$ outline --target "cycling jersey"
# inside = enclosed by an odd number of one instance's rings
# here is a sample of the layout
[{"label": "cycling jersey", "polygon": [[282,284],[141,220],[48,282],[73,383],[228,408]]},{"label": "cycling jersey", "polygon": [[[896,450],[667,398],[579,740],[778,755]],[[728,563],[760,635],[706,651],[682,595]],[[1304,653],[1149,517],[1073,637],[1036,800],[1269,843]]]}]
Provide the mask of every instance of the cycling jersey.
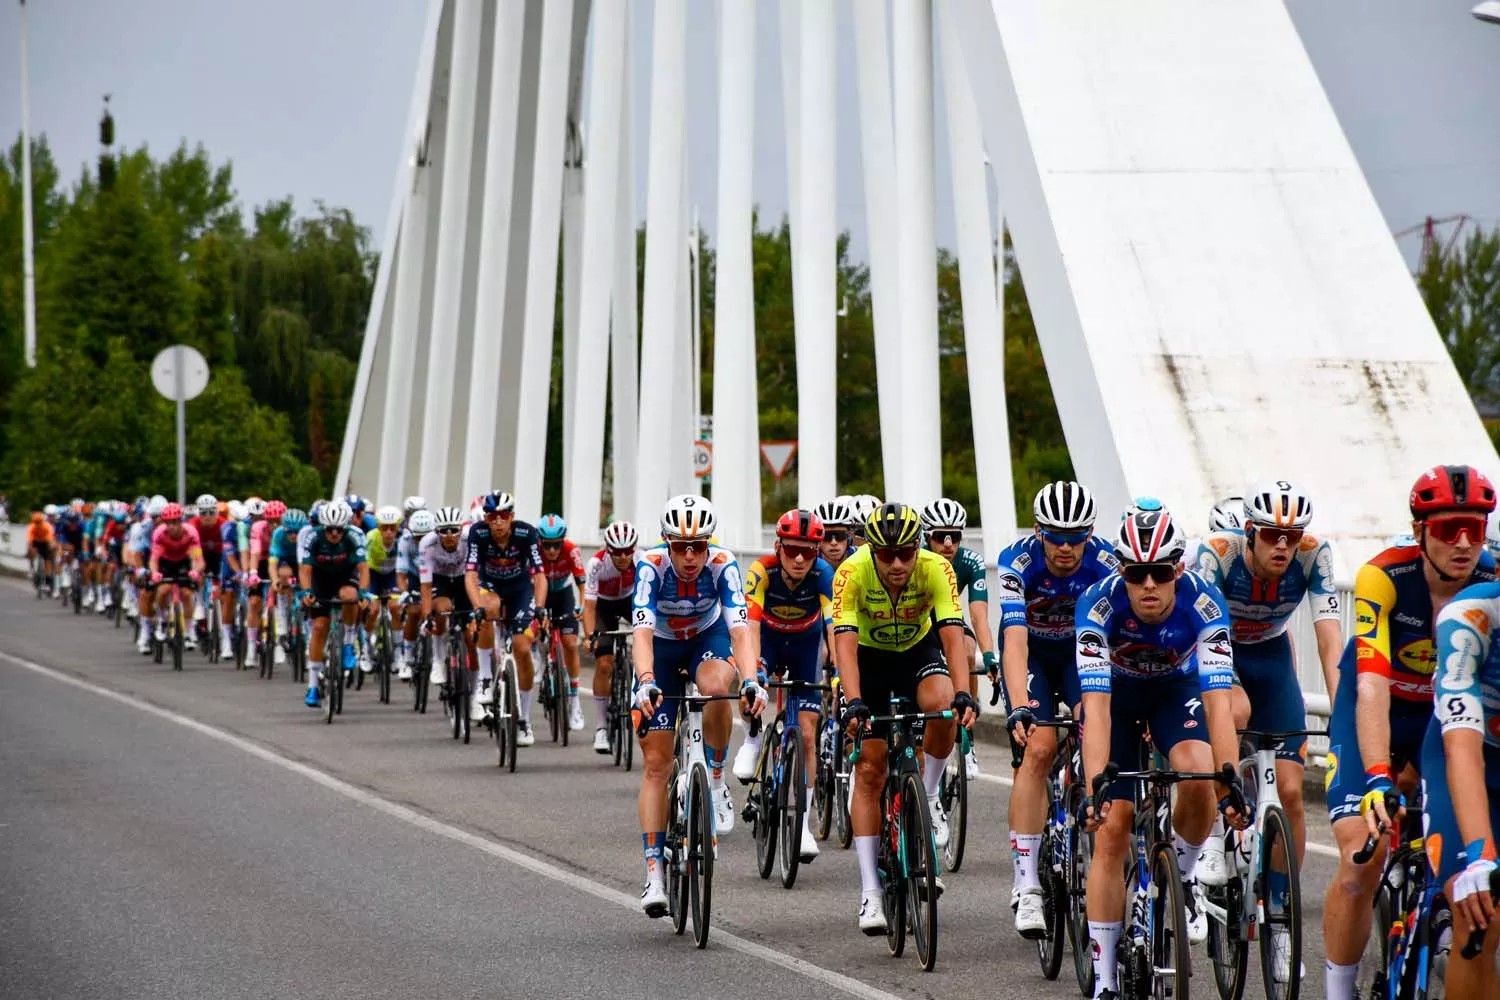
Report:
[{"label": "cycling jersey", "polygon": [[586,569],[581,552],[571,539],[563,539],[561,547],[555,559],[548,559],[545,553],[540,553],[543,570],[548,580],[550,590],[554,592],[570,590],[575,581],[578,586],[583,586],[586,579]]},{"label": "cycling jersey", "polygon": [[217,557],[223,550],[223,539],[221,534],[223,521],[216,517],[210,522],[200,515],[188,521],[198,532],[203,552],[206,558]]},{"label": "cycling jersey", "polygon": [[710,543],[703,568],[692,581],[680,579],[673,568],[666,545],[652,548],[643,553],[635,569],[636,582],[633,600],[632,622],[633,628],[651,628],[658,638],[668,640],[687,640],[707,631],[723,618],[730,629],[746,627],[748,621],[742,581],[735,558],[728,550]]},{"label": "cycling jersey", "polygon": [[466,572],[468,554],[465,546],[460,541],[451,551],[443,548],[441,542],[441,536],[435,531],[424,536],[419,543],[417,563],[420,583],[433,583],[435,577],[463,577]]},{"label": "cycling jersey", "polygon": [[1328,542],[1304,534],[1282,577],[1266,581],[1251,574],[1245,551],[1248,539],[1244,533],[1214,532],[1204,538],[1194,569],[1223,592],[1230,614],[1232,639],[1238,643],[1261,643],[1284,634],[1291,618],[1305,595],[1309,596],[1313,621],[1339,620],[1339,601],[1332,571],[1332,555]]},{"label": "cycling jersey", "polygon": [[148,518],[144,518],[132,524],[128,532],[126,546],[131,551],[143,555],[150,554],[152,534],[155,527],[154,523]]},{"label": "cycling jersey", "polygon": [[1114,679],[1132,682],[1165,680],[1196,675],[1203,691],[1229,689],[1232,685],[1232,657],[1229,639],[1229,622],[1224,597],[1216,586],[1191,572],[1183,572],[1175,584],[1175,604],[1165,620],[1157,624],[1142,622],[1131,608],[1124,578],[1117,573],[1087,589],[1078,600],[1075,617],[1077,670],[1083,693],[1110,693]]},{"label": "cycling jersey", "polygon": [[1080,594],[1101,580],[1112,577],[1118,562],[1110,545],[1094,536],[1085,542],[1076,571],[1067,576],[1056,576],[1047,569],[1041,537],[1032,535],[1011,544],[997,557],[998,587],[1001,604],[1001,632],[1012,626],[1028,627],[1028,659],[1053,664],[1071,664],[1074,657],[1075,607]]},{"label": "cycling jersey", "polygon": [[510,537],[503,545],[494,536],[488,524],[479,523],[471,526],[468,535],[466,569],[477,573],[481,586],[495,590],[515,590],[533,576],[545,572],[537,545],[537,530],[527,522],[516,520],[511,523]]},{"label": "cycling jersey", "polygon": [[30,524],[28,528],[27,539],[29,545],[50,544],[54,539],[54,532],[51,525],[44,521]]},{"label": "cycling jersey", "polygon": [[963,624],[956,576],[948,560],[930,550],[920,549],[906,585],[893,595],[879,578],[870,546],[863,546],[842,563],[835,575],[832,615],[837,633],[857,631],[860,645],[895,651],[905,651],[917,645],[935,625]]},{"label": "cycling jersey", "polygon": [[607,549],[599,549],[589,559],[586,566],[584,589],[584,600],[616,601],[629,598],[635,582],[635,563],[633,558],[629,567],[623,571],[616,568]]},{"label": "cycling jersey", "polygon": [[745,583],[748,618],[775,632],[786,633],[799,633],[818,630],[832,618],[832,583],[835,571],[827,561],[820,557],[816,558],[806,575],[795,585],[790,585],[781,570],[779,556],[773,553],[756,559],[749,567]]},{"label": "cycling jersey", "polygon": [[371,572],[386,575],[396,572],[397,556],[395,552],[387,550],[381,532],[377,529],[366,536],[366,546],[367,560],[371,568]]},{"label": "cycling jersey", "polygon": [[408,575],[408,586],[414,585],[418,571],[418,540],[409,529],[403,529],[397,541],[396,572]]},{"label": "cycling jersey", "polygon": [[262,519],[252,523],[248,533],[248,550],[251,555],[252,568],[267,560],[270,547],[270,539],[273,529],[270,522]]},{"label": "cycling jersey", "polygon": [[298,564],[297,538],[295,533],[291,532],[283,526],[278,526],[272,534],[269,547],[268,560],[289,565],[295,568]]},{"label": "cycling jersey", "polygon": [[351,582],[356,578],[357,567],[367,561],[364,543],[351,532],[345,531],[336,539],[331,539],[320,530],[310,545],[308,555],[302,564],[312,566],[315,592],[321,589],[319,584],[326,581]]},{"label": "cycling jersey", "polygon": [[180,531],[173,533],[171,525],[165,523],[156,527],[152,535],[151,556],[159,561],[181,562],[193,555],[201,556],[201,543],[196,529],[189,525],[182,525]]},{"label": "cycling jersey", "polygon": [[82,523],[75,517],[70,516],[60,519],[56,529],[56,536],[63,545],[76,547],[82,543],[83,529]]},{"label": "cycling jersey", "polygon": [[967,592],[969,603],[983,601],[988,602],[988,590],[985,565],[981,555],[961,544],[951,561],[956,579],[960,597]]}]

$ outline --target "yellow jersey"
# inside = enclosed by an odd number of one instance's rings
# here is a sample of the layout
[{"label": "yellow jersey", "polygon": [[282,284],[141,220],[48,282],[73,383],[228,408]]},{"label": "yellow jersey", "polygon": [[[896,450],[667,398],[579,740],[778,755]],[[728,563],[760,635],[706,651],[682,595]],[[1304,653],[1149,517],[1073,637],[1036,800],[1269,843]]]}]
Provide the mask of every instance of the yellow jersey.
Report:
[{"label": "yellow jersey", "polygon": [[833,619],[836,632],[858,631],[860,645],[892,651],[905,651],[920,642],[934,626],[963,622],[956,577],[949,561],[931,550],[920,549],[908,583],[899,592],[891,593],[877,575],[871,547],[867,545],[856,550],[841,563],[835,575],[833,589]]}]

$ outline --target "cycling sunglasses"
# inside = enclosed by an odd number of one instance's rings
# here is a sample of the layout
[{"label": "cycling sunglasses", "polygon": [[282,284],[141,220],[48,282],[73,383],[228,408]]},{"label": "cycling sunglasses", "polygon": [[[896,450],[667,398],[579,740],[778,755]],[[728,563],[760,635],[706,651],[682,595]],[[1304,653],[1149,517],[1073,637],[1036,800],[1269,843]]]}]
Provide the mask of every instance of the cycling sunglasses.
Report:
[{"label": "cycling sunglasses", "polygon": [[1257,538],[1269,545],[1274,547],[1284,540],[1289,547],[1295,548],[1300,542],[1305,533],[1303,529],[1288,528],[1256,527],[1255,532]]},{"label": "cycling sunglasses", "polygon": [[916,559],[918,546],[914,543],[898,546],[873,546],[872,549],[874,558],[883,563],[889,564],[897,562],[910,562]]},{"label": "cycling sunglasses", "polygon": [[1446,544],[1452,544],[1458,541],[1460,535],[1467,534],[1470,544],[1479,544],[1484,540],[1487,518],[1475,516],[1449,516],[1425,521],[1425,530],[1434,538]]},{"label": "cycling sunglasses", "polygon": [[344,533],[345,529],[344,527],[332,526],[327,526],[323,529],[325,533],[336,533],[340,534]]},{"label": "cycling sunglasses", "polygon": [[819,553],[817,547],[783,543],[780,546],[782,554],[791,559],[811,560],[817,558]]},{"label": "cycling sunglasses", "polygon": [[633,557],[635,553],[635,549],[609,548],[608,551],[611,556],[626,557]]},{"label": "cycling sunglasses", "polygon": [[563,546],[561,540],[556,541],[550,540],[544,540],[539,543],[541,548],[546,549],[559,549]]},{"label": "cycling sunglasses", "polygon": [[689,553],[701,554],[707,551],[708,547],[708,542],[703,540],[696,540],[694,541],[671,541],[668,546],[672,552],[679,555]]},{"label": "cycling sunglasses", "polygon": [[1092,534],[1089,530],[1071,531],[1059,531],[1047,529],[1041,529],[1041,535],[1044,540],[1054,545],[1061,546],[1076,546],[1084,544]]},{"label": "cycling sunglasses", "polygon": [[940,544],[958,544],[961,540],[963,532],[959,529],[942,529],[928,531],[928,537],[934,542]]},{"label": "cycling sunglasses", "polygon": [[848,531],[839,531],[830,530],[825,531],[824,542],[843,543],[847,543],[849,539],[850,535]]},{"label": "cycling sunglasses", "polygon": [[458,527],[446,527],[436,529],[436,534],[447,536],[454,536],[462,533],[462,528]]},{"label": "cycling sunglasses", "polygon": [[1177,566],[1172,563],[1152,562],[1154,563],[1133,563],[1121,564],[1120,569],[1122,574],[1129,583],[1138,585],[1144,583],[1148,578],[1159,584],[1169,583],[1175,578]]},{"label": "cycling sunglasses", "polygon": [[485,516],[486,520],[492,519],[511,520],[514,516],[514,511],[504,511],[497,510],[486,512]]}]

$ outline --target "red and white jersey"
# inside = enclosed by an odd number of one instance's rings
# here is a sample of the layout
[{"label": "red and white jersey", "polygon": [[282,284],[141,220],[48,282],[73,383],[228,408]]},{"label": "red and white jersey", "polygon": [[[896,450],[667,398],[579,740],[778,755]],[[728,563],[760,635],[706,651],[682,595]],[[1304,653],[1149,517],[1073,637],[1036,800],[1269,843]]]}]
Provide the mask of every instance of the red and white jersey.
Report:
[{"label": "red and white jersey", "polygon": [[625,571],[617,570],[606,547],[594,553],[587,562],[584,589],[584,599],[615,601],[629,598],[635,583],[635,559],[631,560],[630,566]]}]

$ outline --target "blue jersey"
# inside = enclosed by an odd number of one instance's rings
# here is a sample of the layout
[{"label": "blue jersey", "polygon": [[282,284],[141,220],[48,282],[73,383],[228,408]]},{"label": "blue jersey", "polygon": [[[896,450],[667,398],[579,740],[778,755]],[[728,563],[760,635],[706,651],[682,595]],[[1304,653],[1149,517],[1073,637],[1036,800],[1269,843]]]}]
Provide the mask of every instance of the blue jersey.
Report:
[{"label": "blue jersey", "polygon": [[127,546],[130,551],[139,553],[143,555],[149,555],[155,524],[150,518],[143,518],[131,526],[127,536]]},{"label": "blue jersey", "polygon": [[279,526],[272,532],[267,558],[273,558],[294,568],[299,565],[298,554],[297,535],[289,531],[283,526]]},{"label": "blue jersey", "polygon": [[[1462,729],[1480,733],[1490,754],[1500,751],[1500,640],[1500,581],[1470,585],[1458,593],[1439,613],[1436,624],[1437,645],[1434,676],[1435,716],[1443,732]],[[1500,773],[1491,776],[1491,784],[1500,783]]]},{"label": "blue jersey", "polygon": [[1096,583],[1113,575],[1118,562],[1110,545],[1093,536],[1084,545],[1078,569],[1069,576],[1056,576],[1047,569],[1041,538],[1033,535],[1013,543],[1002,551],[997,560],[999,593],[1001,602],[1001,632],[1012,626],[1027,626],[1029,635],[1029,652],[1034,656],[1065,658],[1072,655],[1075,632],[1075,606],[1081,594]]},{"label": "blue jersey", "polygon": [[1076,661],[1082,692],[1109,693],[1114,678],[1134,682],[1172,679],[1197,674],[1202,690],[1227,690],[1232,686],[1233,668],[1228,615],[1224,597],[1217,587],[1191,572],[1183,572],[1176,583],[1175,603],[1164,621],[1152,624],[1140,620],[1130,606],[1123,577],[1115,574],[1089,588],[1076,602]]},{"label": "blue jersey", "polygon": [[1269,581],[1252,575],[1246,561],[1247,535],[1236,532],[1214,532],[1203,540],[1193,567],[1202,577],[1217,586],[1225,597],[1231,618],[1231,637],[1235,643],[1257,643],[1276,638],[1285,633],[1290,619],[1306,595],[1309,599],[1314,622],[1325,620],[1340,621],[1339,599],[1333,575],[1331,550],[1327,542],[1310,535],[1303,536],[1281,577]]},{"label": "blue jersey", "polygon": [[644,552],[636,564],[632,619],[633,628],[652,628],[656,637],[663,639],[690,639],[707,630],[723,618],[730,629],[747,627],[747,612],[742,579],[734,556],[728,550],[710,544],[704,567],[692,581],[681,580],[673,569],[667,546],[662,544]]}]

